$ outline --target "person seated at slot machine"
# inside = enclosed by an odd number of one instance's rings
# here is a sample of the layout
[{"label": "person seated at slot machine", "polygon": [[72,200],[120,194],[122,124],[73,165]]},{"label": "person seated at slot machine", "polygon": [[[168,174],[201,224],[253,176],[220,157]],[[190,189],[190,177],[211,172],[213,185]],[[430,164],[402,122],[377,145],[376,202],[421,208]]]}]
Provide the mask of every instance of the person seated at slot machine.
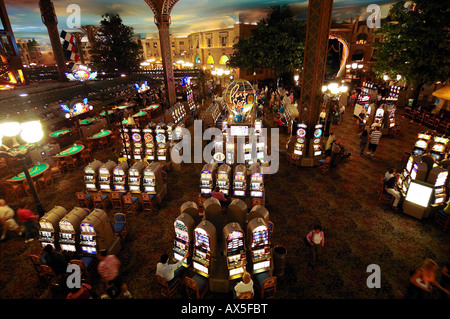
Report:
[{"label": "person seated at slot machine", "polygon": [[58,275],[63,275],[67,273],[67,270],[68,262],[64,256],[59,252],[54,250],[52,244],[51,246],[50,244],[45,246],[43,250],[44,254],[43,258],[46,265],[50,266],[55,272]]},{"label": "person seated at slot machine", "polygon": [[169,264],[169,258],[168,254],[161,255],[159,264],[157,263],[156,273],[163,278],[168,282],[169,287],[179,279],[184,273],[187,268],[182,267],[182,263],[190,256],[188,251],[181,260],[174,264]]},{"label": "person seated at slot machine", "polygon": [[217,199],[220,201],[221,205],[227,206],[230,204],[231,200],[225,196],[225,194],[221,191],[219,186],[216,186],[212,193],[212,197]]},{"label": "person seated at slot machine", "polygon": [[396,189],[398,174],[395,174],[395,169],[391,168],[388,172],[387,171],[383,180],[384,184],[386,187],[386,192],[390,194],[395,198],[393,203],[393,207],[394,209],[398,209],[398,204],[400,200],[401,196],[399,191],[397,190]]},{"label": "person seated at slot machine", "polygon": [[233,293],[234,298],[239,298],[239,297],[242,293],[251,292],[254,294],[254,284],[251,278],[251,275],[246,271],[245,266],[243,260],[242,263],[241,267],[243,267],[244,271],[242,278],[242,281],[238,283],[234,286]]},{"label": "person seated at slot machine", "polygon": [[326,143],[325,152],[325,156],[331,156],[331,151],[333,142],[336,140],[335,134],[332,132],[331,132]]}]

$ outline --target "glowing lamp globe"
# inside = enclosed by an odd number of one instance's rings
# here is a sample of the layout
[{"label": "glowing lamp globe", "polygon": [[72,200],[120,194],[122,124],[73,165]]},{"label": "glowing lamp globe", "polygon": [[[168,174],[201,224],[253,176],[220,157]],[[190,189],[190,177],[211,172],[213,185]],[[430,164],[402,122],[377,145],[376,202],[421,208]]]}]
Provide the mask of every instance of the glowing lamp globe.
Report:
[{"label": "glowing lamp globe", "polygon": [[254,106],[255,98],[255,91],[249,81],[242,79],[238,79],[231,83],[228,87],[225,92],[225,100],[228,107],[236,122],[240,122],[245,121],[246,115],[252,108]]},{"label": "glowing lamp globe", "polygon": [[43,132],[41,124],[39,121],[29,121],[31,122],[26,122],[21,124],[21,137],[25,142],[30,143],[35,143],[41,140],[43,137],[44,132]]},{"label": "glowing lamp globe", "polygon": [[16,122],[9,122],[1,124],[0,129],[0,134],[4,135],[2,136],[12,137],[17,135],[18,134],[19,134],[21,127],[20,123]]}]

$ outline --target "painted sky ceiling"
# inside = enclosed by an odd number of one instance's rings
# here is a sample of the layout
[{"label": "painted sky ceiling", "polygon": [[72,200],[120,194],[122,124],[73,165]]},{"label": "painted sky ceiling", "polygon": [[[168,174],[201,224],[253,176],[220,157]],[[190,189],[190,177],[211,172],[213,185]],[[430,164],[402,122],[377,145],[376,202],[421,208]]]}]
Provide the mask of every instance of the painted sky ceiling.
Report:
[{"label": "painted sky ceiling", "polygon": [[[176,36],[185,36],[192,32],[228,27],[238,22],[245,23],[255,23],[265,17],[270,7],[276,5],[289,5],[298,19],[306,19],[308,0],[180,0],[174,7],[171,14],[172,22],[170,29],[171,33]],[[153,14],[149,6],[142,0],[53,0],[58,19],[58,29],[68,31],[75,30],[67,27],[68,16],[73,12],[66,12],[69,4],[78,4],[81,11],[81,25],[98,25],[102,15],[106,13],[119,13],[124,23],[134,28],[135,33],[157,35],[157,29],[154,23]],[[38,5],[38,0],[5,0],[6,6],[13,30],[16,38],[34,38],[41,46],[41,51],[46,51],[49,47],[48,32],[42,22]],[[386,16],[391,3],[396,1],[366,0],[334,0],[333,13],[333,19],[337,21],[346,21],[359,15],[363,19],[369,15],[366,8],[370,4],[380,4],[382,17]]]}]

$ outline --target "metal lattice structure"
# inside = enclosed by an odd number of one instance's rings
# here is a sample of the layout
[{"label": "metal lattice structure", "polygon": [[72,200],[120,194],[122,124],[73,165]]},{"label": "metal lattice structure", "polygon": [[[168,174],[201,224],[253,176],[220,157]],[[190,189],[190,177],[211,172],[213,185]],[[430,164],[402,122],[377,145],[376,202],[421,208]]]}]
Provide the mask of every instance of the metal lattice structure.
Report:
[{"label": "metal lattice structure", "polygon": [[154,14],[154,21],[158,28],[164,72],[164,77],[169,105],[169,107],[174,105],[176,103],[175,82],[172,59],[169,27],[171,22],[170,14],[174,6],[179,0],[145,0],[152,10]]},{"label": "metal lattice structure", "polygon": [[68,72],[61,43],[60,36],[57,26],[58,22],[53,3],[49,0],[39,0],[39,6],[43,23],[47,28],[55,60],[57,65],[59,81],[66,81],[67,79],[65,75]]},{"label": "metal lattice structure", "polygon": [[307,27],[302,79],[301,96],[299,107],[299,123],[304,123],[308,124],[308,139],[312,137],[314,126],[318,121],[323,93],[321,90],[324,80],[326,61],[328,50],[328,42],[331,23],[333,0],[309,0]]},{"label": "metal lattice structure", "polygon": [[26,84],[27,81],[23,72],[23,67],[19,52],[14,35],[6,9],[4,2],[4,0],[0,0],[0,16],[2,29],[0,29],[0,83],[2,84],[15,85]]}]

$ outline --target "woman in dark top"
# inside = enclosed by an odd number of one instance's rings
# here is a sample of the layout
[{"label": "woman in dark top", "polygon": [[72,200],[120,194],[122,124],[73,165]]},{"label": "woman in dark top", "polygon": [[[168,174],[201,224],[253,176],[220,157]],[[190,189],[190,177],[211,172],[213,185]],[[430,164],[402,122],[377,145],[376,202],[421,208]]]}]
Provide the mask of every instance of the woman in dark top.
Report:
[{"label": "woman in dark top", "polygon": [[368,139],[368,131],[365,129],[359,134],[360,138],[360,155],[363,156],[364,156],[364,152],[366,145],[367,147]]}]

